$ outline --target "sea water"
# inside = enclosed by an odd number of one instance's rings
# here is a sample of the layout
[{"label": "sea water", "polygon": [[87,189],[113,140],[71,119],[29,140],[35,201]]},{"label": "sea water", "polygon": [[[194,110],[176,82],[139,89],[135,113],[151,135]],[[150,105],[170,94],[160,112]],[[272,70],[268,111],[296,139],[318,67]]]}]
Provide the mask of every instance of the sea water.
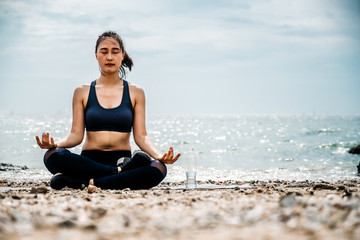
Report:
[{"label": "sea water", "polygon": [[[360,144],[360,116],[323,116],[289,115],[190,115],[183,116],[153,115],[147,117],[147,129],[150,136],[161,151],[166,152],[171,145],[177,153],[183,154],[175,164],[170,165],[166,181],[185,181],[187,171],[197,171],[197,180],[204,181],[209,179],[217,181],[233,180],[238,181],[269,180],[315,180],[334,181],[358,178],[356,166],[359,164],[360,156],[348,154],[348,150],[352,147]],[[17,166],[11,170],[2,168],[0,179],[10,179],[14,181],[48,180],[51,176],[44,167],[42,158],[45,151],[38,147],[35,140],[35,136],[47,131],[57,140],[68,134],[71,128],[71,113],[45,115],[0,114],[0,163],[8,163]],[[81,153],[81,145],[69,150],[75,153]],[[132,138],[131,143],[133,150],[138,149]]]}]

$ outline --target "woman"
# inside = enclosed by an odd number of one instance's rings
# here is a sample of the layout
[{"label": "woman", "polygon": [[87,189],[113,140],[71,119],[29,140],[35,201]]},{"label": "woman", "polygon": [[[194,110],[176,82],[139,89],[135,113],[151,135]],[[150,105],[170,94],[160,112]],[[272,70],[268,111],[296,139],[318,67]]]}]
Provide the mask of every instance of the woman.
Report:
[{"label": "woman", "polygon": [[[166,154],[161,154],[147,134],[145,124],[145,96],[143,90],[137,86],[129,83],[123,79],[125,73],[124,66],[131,70],[133,64],[132,60],[125,51],[123,42],[119,35],[110,31],[99,36],[95,48],[95,55],[101,70],[100,77],[88,85],[81,86],[76,89],[73,96],[73,122],[70,134],[60,141],[55,143],[48,133],[42,133],[42,139],[36,136],[37,144],[43,149],[49,149],[44,156],[44,162],[49,171],[54,174],[49,185],[56,190],[65,187],[80,189],[87,187],[93,191],[98,187],[105,189],[146,189],[156,186],[165,178],[167,170],[165,164],[172,164],[179,158],[181,154],[174,155],[172,146]],[[86,136],[82,151],[80,155],[72,153],[66,149],[79,145],[83,140],[86,129]],[[130,134],[132,129],[135,142],[142,151],[137,151],[131,158]]]}]

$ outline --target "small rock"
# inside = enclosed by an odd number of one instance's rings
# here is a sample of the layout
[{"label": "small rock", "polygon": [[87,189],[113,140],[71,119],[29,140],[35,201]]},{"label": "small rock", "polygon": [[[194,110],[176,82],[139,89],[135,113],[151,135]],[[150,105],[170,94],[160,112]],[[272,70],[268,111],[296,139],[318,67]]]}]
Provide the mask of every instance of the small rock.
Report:
[{"label": "small rock", "polygon": [[103,216],[107,213],[107,210],[103,208],[95,208],[94,210],[93,208],[90,216],[90,218],[95,219],[99,218]]},{"label": "small rock", "polygon": [[48,189],[44,187],[40,187],[36,188],[33,187],[30,192],[30,193],[34,194],[38,194],[38,193],[42,194],[46,194],[48,191]]},{"label": "small rock", "polygon": [[16,200],[20,200],[21,198],[21,197],[16,195],[12,195],[11,197]]},{"label": "small rock", "polygon": [[343,197],[351,197],[352,195],[352,193],[346,189],[343,194]]},{"label": "small rock", "polygon": [[97,226],[93,224],[89,224],[89,225],[84,226],[84,230],[94,231],[97,230]]},{"label": "small rock", "polygon": [[59,223],[58,226],[61,227],[67,228],[71,228],[75,227],[76,224],[72,221],[70,220],[66,220],[64,221]]},{"label": "small rock", "polygon": [[296,204],[296,200],[294,196],[292,195],[287,195],[282,197],[281,197],[279,201],[279,204],[283,207],[288,207],[292,206]]},{"label": "small rock", "polygon": [[156,196],[160,196],[162,195],[158,192],[153,192],[153,195]]},{"label": "small rock", "polygon": [[123,215],[123,221],[124,221],[123,223],[124,227],[127,227],[125,228],[129,227],[131,222],[129,217],[127,215]]}]

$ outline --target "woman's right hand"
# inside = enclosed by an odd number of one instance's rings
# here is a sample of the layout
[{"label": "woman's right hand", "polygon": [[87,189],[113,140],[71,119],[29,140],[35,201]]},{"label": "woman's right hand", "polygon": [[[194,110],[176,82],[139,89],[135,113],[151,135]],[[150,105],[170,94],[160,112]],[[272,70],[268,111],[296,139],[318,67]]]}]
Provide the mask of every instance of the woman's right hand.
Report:
[{"label": "woman's right hand", "polygon": [[37,143],[41,149],[47,149],[56,148],[57,146],[58,145],[54,143],[54,139],[49,137],[49,133],[43,133],[42,136],[42,141],[37,135],[36,138]]}]

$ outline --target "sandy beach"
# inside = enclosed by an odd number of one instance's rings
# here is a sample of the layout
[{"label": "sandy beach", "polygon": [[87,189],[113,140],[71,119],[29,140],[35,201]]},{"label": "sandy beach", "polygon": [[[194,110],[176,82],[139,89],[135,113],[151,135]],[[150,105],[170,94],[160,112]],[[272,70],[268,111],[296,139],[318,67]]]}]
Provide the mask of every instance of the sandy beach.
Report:
[{"label": "sandy beach", "polygon": [[88,193],[87,189],[81,190],[66,189],[59,191],[50,189],[47,183],[33,183],[29,182],[17,183],[2,181],[0,185],[0,239],[8,240],[23,239],[84,239],[88,240],[125,239],[316,239],[360,239],[360,179],[332,183],[324,182],[296,182],[278,181],[256,182],[198,182],[199,189],[185,190],[183,182],[177,183],[164,182],[159,187],[148,190],[99,190],[94,193]]}]

